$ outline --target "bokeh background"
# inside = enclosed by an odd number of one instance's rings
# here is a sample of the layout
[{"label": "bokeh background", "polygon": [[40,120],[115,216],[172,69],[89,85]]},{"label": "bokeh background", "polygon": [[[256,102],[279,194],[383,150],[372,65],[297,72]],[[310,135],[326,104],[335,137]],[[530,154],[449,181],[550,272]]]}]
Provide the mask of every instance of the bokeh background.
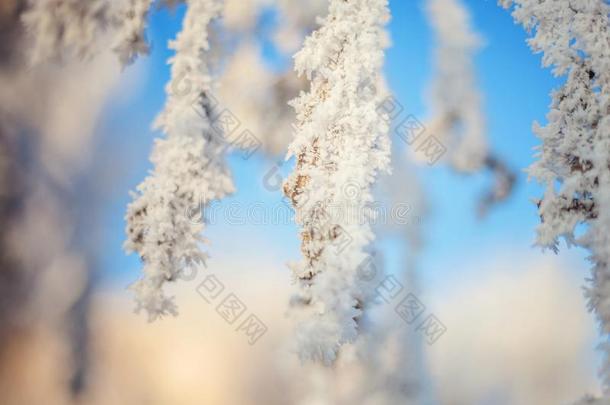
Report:
[{"label": "bokeh background", "polygon": [[[128,285],[139,277],[140,258],[123,253],[125,207],[132,191],[151,168],[148,158],[156,132],[150,126],[163,106],[169,73],[167,42],[179,32],[184,5],[153,11],[147,35],[152,46],[150,54],[123,70],[110,50],[90,58],[30,68],[20,60],[28,45],[18,19],[24,5],[16,0],[0,1],[0,62],[2,226],[0,296],[0,393],[5,404],[187,404],[386,403],[370,394],[384,384],[362,393],[372,374],[408,376],[414,384],[398,388],[413,391],[418,404],[558,404],[600,392],[595,376],[598,364],[596,327],[581,294],[589,266],[583,253],[563,246],[559,256],[532,246],[538,218],[533,200],[542,190],[522,170],[532,163],[536,140],[530,128],[534,121],[544,122],[552,88],[559,83],[526,46],[526,33],[493,1],[466,0],[474,28],[485,41],[475,60],[491,148],[514,170],[518,180],[510,197],[481,217],[476,208],[482,192],[492,182],[488,174],[459,175],[442,163],[429,166],[410,161],[408,148],[394,132],[394,174],[379,187],[379,200],[410,204],[408,222],[379,225],[376,246],[377,268],[400,279],[446,327],[446,333],[431,346],[384,303],[375,310],[376,327],[400,331],[398,340],[369,355],[377,361],[364,364],[356,355],[331,370],[299,364],[292,350],[288,301],[295,284],[285,263],[299,258],[298,230],[288,215],[274,220],[272,207],[285,207],[280,190],[269,183],[270,173],[288,174],[292,164],[283,160],[283,146],[291,137],[289,122],[270,124],[251,103],[264,96],[291,70],[291,57],[307,29],[313,28],[314,5],[294,1],[287,7],[228,0],[225,21],[229,34],[218,34],[225,53],[218,56],[220,77],[219,97],[266,146],[247,160],[238,150],[228,157],[238,192],[214,206],[215,219],[206,230],[211,258],[206,268],[175,284],[173,290],[181,315],[147,324],[145,314],[136,314]],[[425,123],[430,115],[428,94],[433,72],[434,39],[421,0],[391,0],[390,40],[385,69],[388,90],[408,113]],[[221,318],[196,290],[207,274],[214,274],[268,326],[268,332],[254,345]],[[286,99],[296,96],[295,86],[288,86]],[[290,32],[290,24],[303,28],[303,32]]]}]

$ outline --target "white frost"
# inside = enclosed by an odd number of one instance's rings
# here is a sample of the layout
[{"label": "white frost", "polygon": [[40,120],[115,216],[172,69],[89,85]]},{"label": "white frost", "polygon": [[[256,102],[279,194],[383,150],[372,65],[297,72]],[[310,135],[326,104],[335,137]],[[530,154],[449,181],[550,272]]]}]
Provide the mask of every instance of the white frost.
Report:
[{"label": "white frost", "polygon": [[[358,279],[358,266],[370,257],[366,249],[374,237],[370,224],[372,214],[367,213],[366,206],[373,201],[370,189],[380,171],[389,170],[389,143],[387,118],[376,111],[382,96],[371,84],[379,82],[387,40],[383,26],[390,19],[386,0],[331,0],[328,17],[320,20],[322,26],[306,39],[303,49],[295,55],[296,70],[311,81],[310,91],[302,94],[292,102],[297,114],[296,136],[289,148],[289,155],[296,158],[296,169],[284,185],[285,193],[295,207],[297,223],[301,226],[302,260],[291,267],[300,282],[300,295],[292,299],[298,319],[296,342],[300,357],[305,360],[318,360],[328,364],[335,361],[340,346],[357,338],[358,325],[370,293]],[[350,217],[349,212],[356,213],[355,217]]]},{"label": "white frost", "polygon": [[505,0],[501,3],[507,7],[514,6],[513,16],[529,31],[534,31],[528,42],[533,51],[543,54],[543,65],[552,67],[555,75],[566,76],[565,83],[552,94],[552,102],[545,127],[535,123],[534,132],[543,141],[536,156],[538,160],[529,168],[529,174],[547,187],[543,197],[538,203],[539,213],[542,221],[538,228],[537,244],[557,251],[560,238],[589,250],[593,265],[591,285],[587,292],[590,307],[599,319],[605,340],[601,347],[606,357],[600,373],[603,380],[606,396],[610,395],[610,347],[606,339],[610,331],[610,48],[609,21],[610,5],[602,0],[538,1],[528,0]]},{"label": "white frost", "polygon": [[166,88],[167,102],[156,124],[167,137],[157,140],[151,158],[154,168],[148,177],[140,184],[126,215],[128,240],[124,243],[126,250],[138,253],[143,261],[143,277],[132,285],[139,308],[144,308],[151,320],[168,313],[177,312],[171,299],[164,294],[163,287],[166,282],[173,281],[187,268],[204,262],[206,255],[199,248],[204,239],[200,236],[205,224],[190,219],[190,212],[232,192],[233,186],[224,157],[225,148],[221,135],[212,128],[210,120],[212,81],[207,67],[208,43],[207,28],[209,23],[220,14],[221,2],[217,0],[189,0],[182,28],[176,40],[169,44],[177,53],[171,60],[171,79]]}]

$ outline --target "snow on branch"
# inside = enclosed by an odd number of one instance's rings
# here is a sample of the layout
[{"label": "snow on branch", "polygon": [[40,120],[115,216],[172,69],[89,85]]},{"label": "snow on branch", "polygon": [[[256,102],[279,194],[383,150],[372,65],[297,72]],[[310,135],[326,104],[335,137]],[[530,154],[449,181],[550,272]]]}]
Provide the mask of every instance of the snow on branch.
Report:
[{"label": "snow on branch", "polygon": [[[293,55],[302,45],[304,39],[316,26],[316,17],[327,13],[327,0],[310,0],[306,2],[299,0],[251,0],[247,2],[240,0],[226,0],[223,15],[223,32],[215,36],[225,42],[237,44],[228,52],[228,59],[221,78],[222,85],[218,95],[222,105],[230,105],[232,110],[242,121],[261,141],[263,151],[270,156],[284,155],[292,138],[292,126],[295,120],[295,111],[287,103],[297,96],[310,83],[303,77],[298,77],[295,71],[289,66],[278,71],[277,64],[271,69],[262,50],[267,40],[272,39],[280,60]],[[263,10],[270,5],[277,14],[277,24],[260,31],[260,26],[266,17]]]},{"label": "snow on branch", "polygon": [[[557,251],[560,238],[589,250],[593,265],[591,285],[587,292],[590,309],[594,311],[606,336],[610,333],[610,48],[609,21],[610,5],[602,0],[539,1],[523,0],[502,0],[504,7],[513,7],[513,17],[534,35],[527,41],[534,52],[543,54],[543,65],[552,67],[555,75],[566,77],[564,84],[552,94],[552,101],[546,125],[534,124],[533,131],[543,141],[536,154],[537,160],[529,169],[529,174],[547,187],[538,205],[541,222],[537,230],[537,244]],[[601,347],[607,356],[600,372],[607,397],[610,393],[610,347],[607,339]]]},{"label": "snow on branch", "polygon": [[27,30],[32,38],[31,62],[35,64],[60,57],[66,50],[74,53],[80,57],[88,57],[93,54],[96,42],[101,32],[111,20],[109,4],[106,0],[30,0],[28,9],[22,17]]},{"label": "snow on branch", "polygon": [[[165,107],[155,123],[165,134],[165,138],[156,140],[151,158],[154,168],[148,177],[140,184],[126,215],[128,240],[124,243],[127,251],[138,253],[143,261],[143,277],[131,286],[136,295],[138,307],[146,310],[151,321],[167,313],[176,314],[176,308],[171,298],[165,295],[163,288],[166,283],[176,280],[186,268],[204,263],[206,256],[199,246],[206,241],[200,236],[205,224],[190,220],[188,213],[193,207],[204,206],[213,200],[222,198],[233,191],[233,185],[224,157],[225,145],[216,128],[211,127],[210,112],[213,107],[210,97],[213,82],[207,66],[209,50],[207,25],[219,15],[222,7],[220,0],[188,0],[182,30],[175,41],[171,41],[170,46],[177,53],[170,59],[171,69],[171,78],[166,88],[167,98]],[[185,91],[186,86],[194,91]]]},{"label": "snow on branch", "polygon": [[453,169],[460,173],[472,173],[485,169],[491,172],[495,180],[494,187],[480,200],[479,212],[482,216],[493,205],[506,199],[512,191],[516,177],[506,164],[490,151],[486,135],[486,127],[481,98],[476,79],[475,56],[483,42],[472,26],[469,10],[460,0],[429,0],[427,4],[427,15],[436,37],[435,64],[435,73],[431,93],[431,99],[433,119],[430,124],[430,129],[448,149],[448,159]]},{"label": "snow on branch", "polygon": [[[331,0],[327,17],[320,20],[321,27],[306,39],[303,49],[295,55],[296,71],[311,81],[310,89],[292,102],[297,114],[296,133],[288,154],[296,159],[296,168],[284,185],[285,194],[292,201],[300,228],[302,260],[291,268],[299,280],[300,294],[292,300],[297,318],[296,343],[301,359],[321,361],[326,364],[333,363],[342,345],[355,339],[358,334],[358,322],[369,299],[368,292],[357,276],[358,266],[370,257],[366,249],[374,237],[370,224],[372,213],[367,215],[366,206],[373,201],[371,187],[380,171],[388,170],[390,145],[387,118],[376,111],[381,101],[381,94],[369,90],[370,84],[379,82],[387,40],[383,25],[390,19],[386,0]],[[349,212],[359,213],[357,218],[350,217]]]},{"label": "snow on branch", "polygon": [[459,171],[472,172],[482,167],[488,148],[485,132],[485,125],[481,105],[481,98],[476,84],[474,62],[474,56],[483,41],[471,26],[469,12],[459,0],[429,0],[427,4],[428,17],[436,35],[435,66],[436,71],[431,94],[434,113],[433,132],[448,147],[451,164]]},{"label": "snow on branch", "polygon": [[93,56],[98,50],[97,44],[100,37],[108,31],[114,42],[114,49],[123,65],[133,62],[139,54],[146,54],[148,50],[145,34],[148,13],[153,0],[123,0],[119,1],[97,0],[29,0],[29,7],[22,17],[27,30],[32,40],[31,63],[36,64],[49,60],[60,59],[67,54],[83,58]]},{"label": "snow on branch", "polygon": [[117,54],[121,63],[124,65],[130,64],[140,55],[148,54],[149,49],[145,34],[148,13],[153,0],[127,0],[127,7],[119,11],[119,19],[120,23],[118,31],[116,35],[114,50]]}]

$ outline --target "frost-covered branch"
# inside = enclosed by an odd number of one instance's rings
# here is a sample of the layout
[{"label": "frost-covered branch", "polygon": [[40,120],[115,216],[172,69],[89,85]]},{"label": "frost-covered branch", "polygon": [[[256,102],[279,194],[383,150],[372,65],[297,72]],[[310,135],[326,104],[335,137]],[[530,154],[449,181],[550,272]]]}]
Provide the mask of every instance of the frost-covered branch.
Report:
[{"label": "frost-covered branch", "polygon": [[127,0],[127,7],[119,11],[118,21],[120,25],[116,35],[114,49],[123,65],[131,64],[139,55],[147,54],[149,49],[145,34],[148,14],[150,8],[153,0]]},{"label": "frost-covered branch", "polygon": [[97,53],[99,38],[108,31],[114,43],[114,49],[123,65],[133,62],[137,56],[148,52],[148,46],[145,37],[145,31],[148,13],[153,0],[125,0],[119,1],[97,0],[30,0],[28,9],[23,16],[23,20],[32,42],[31,63],[36,64],[49,60],[60,59],[67,54],[79,57],[91,57]]},{"label": "frost-covered branch", "polygon": [[[291,199],[296,211],[296,220],[301,227],[301,242],[302,260],[292,268],[301,283],[300,296],[292,300],[300,317],[297,327],[296,342],[301,359],[321,360],[328,365],[335,360],[341,345],[354,340],[358,334],[358,322],[368,299],[366,290],[357,277],[357,267],[369,257],[366,248],[374,238],[370,224],[371,216],[366,211],[366,205],[373,200],[370,189],[379,171],[387,170],[389,163],[389,143],[387,118],[378,113],[377,108],[382,96],[361,90],[368,84],[377,83],[381,74],[386,39],[383,27],[389,17],[386,0],[330,0],[329,15],[321,21],[321,27],[305,40],[304,48],[295,56],[296,68],[300,75],[305,74],[311,82],[310,90],[292,102],[297,114],[296,136],[289,148],[289,156],[296,157],[296,169],[284,186],[285,195]],[[348,216],[347,211],[358,213],[358,219]]]},{"label": "frost-covered branch", "polygon": [[243,44],[231,55],[221,78],[222,85],[218,95],[221,103],[230,107],[232,112],[258,137],[266,154],[273,156],[285,155],[292,136],[291,132],[295,117],[294,110],[287,103],[302,91],[308,82],[303,78],[298,78],[292,70],[281,73],[272,72],[266,65],[259,47],[261,44],[248,41]]},{"label": "frost-covered branch", "polygon": [[326,14],[328,9],[328,0],[311,0],[304,2],[297,0],[273,0],[273,4],[276,5],[280,17],[277,29],[273,36],[273,41],[277,48],[284,52],[292,54],[298,50],[302,43],[304,37],[316,28],[315,24],[317,16]]},{"label": "frost-covered branch", "polygon": [[[286,64],[286,68],[278,71],[278,63],[271,70],[262,50],[271,37],[280,58],[288,60],[301,46],[305,37],[313,31],[317,15],[326,15],[327,0],[313,0],[305,2],[299,0],[226,0],[221,31],[214,37],[225,43],[236,44],[225,48],[227,62],[221,78],[222,85],[218,95],[222,104],[230,107],[232,112],[257,136],[265,153],[272,156],[284,155],[292,138],[292,126],[295,120],[295,112],[287,103],[308,87],[308,81],[303,77],[298,77],[290,64]],[[271,27],[266,27],[264,10],[271,6],[278,12],[278,24]]]},{"label": "frost-covered branch", "polygon": [[490,206],[507,198],[511,192],[515,181],[515,176],[502,161],[489,150],[486,134],[486,127],[480,94],[477,83],[474,58],[483,41],[472,26],[469,10],[460,0],[429,0],[427,4],[427,15],[436,37],[435,64],[435,76],[432,84],[431,99],[433,119],[430,123],[430,131],[448,148],[448,160],[454,170],[460,173],[473,173],[485,169],[490,171],[495,180],[494,186],[483,198],[480,203],[480,213],[485,213]]},{"label": "frost-covered branch", "polygon": [[[176,313],[173,300],[165,295],[163,289],[164,284],[177,278],[184,269],[198,264],[206,258],[199,245],[205,241],[200,234],[204,228],[204,224],[191,221],[185,213],[200,204],[204,206],[212,200],[221,198],[233,191],[233,185],[224,158],[225,149],[222,140],[211,126],[210,117],[211,104],[208,96],[212,90],[212,80],[206,62],[209,49],[207,28],[210,22],[219,15],[222,3],[218,0],[188,0],[182,30],[175,41],[169,44],[177,53],[171,60],[171,79],[166,88],[167,98],[165,108],[158,118],[156,126],[164,132],[165,138],[156,140],[151,160],[155,168],[138,188],[138,192],[129,206],[126,218],[128,239],[125,244],[125,249],[138,253],[143,261],[143,277],[132,285],[139,308],[144,308],[151,320],[168,313]],[[193,92],[182,91],[187,83]]]},{"label": "frost-covered branch", "polygon": [[22,17],[27,30],[32,38],[31,61],[35,64],[48,60],[59,58],[66,51],[73,53],[80,57],[88,57],[94,53],[95,44],[100,34],[110,21],[109,3],[105,0],[30,0],[28,10]]},{"label": "frost-covered branch", "polygon": [[[535,123],[533,130],[542,141],[537,154],[538,159],[529,169],[529,174],[547,187],[538,204],[541,221],[537,231],[537,244],[557,251],[560,238],[589,250],[593,265],[591,285],[587,292],[590,309],[594,311],[600,322],[603,335],[610,334],[610,48],[609,21],[610,5],[603,0],[536,1],[526,0],[503,0],[504,7],[513,7],[513,17],[534,35],[528,42],[534,52],[543,54],[543,65],[552,67],[555,75],[566,76],[565,83],[552,94],[552,103],[545,127]],[[606,358],[600,373],[608,396],[610,387],[610,347],[607,342],[602,345]]]},{"label": "frost-covered branch", "polygon": [[488,150],[483,113],[481,107],[481,98],[476,84],[474,62],[474,56],[483,41],[472,29],[468,11],[459,0],[429,0],[427,6],[428,17],[436,35],[435,66],[435,77],[432,87],[432,100],[434,120],[432,124],[433,132],[448,147],[450,163],[459,171],[472,172],[481,169]]}]

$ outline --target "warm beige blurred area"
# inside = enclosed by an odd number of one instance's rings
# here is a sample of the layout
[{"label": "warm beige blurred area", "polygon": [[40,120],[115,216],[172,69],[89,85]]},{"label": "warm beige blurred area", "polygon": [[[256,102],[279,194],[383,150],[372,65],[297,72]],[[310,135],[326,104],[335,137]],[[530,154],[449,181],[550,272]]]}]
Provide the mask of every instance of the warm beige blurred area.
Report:
[{"label": "warm beige blurred area", "polygon": [[472,277],[465,276],[454,286],[450,280],[442,290],[433,293],[438,304],[436,310],[441,314],[448,331],[444,340],[431,348],[430,367],[432,376],[442,404],[562,404],[578,399],[584,392],[597,393],[599,389],[596,381],[595,364],[596,327],[592,315],[585,311],[586,305],[581,286],[584,282],[581,275],[575,273],[573,268],[556,257],[530,254],[526,256],[500,257],[492,268],[482,263]]},{"label": "warm beige blurred area", "polygon": [[[241,273],[238,268],[215,272],[229,292],[234,292],[268,327],[267,333],[251,347],[245,335],[223,320],[212,305],[203,300],[196,290],[207,273],[200,274],[192,281],[183,281],[174,291],[182,311],[178,317],[147,324],[143,316],[132,313],[133,306],[128,292],[117,288],[96,295],[91,323],[91,361],[87,389],[73,403],[92,404],[207,404],[220,405],[281,404],[386,404],[378,394],[363,397],[375,376],[384,373],[382,357],[390,358],[396,349],[382,344],[365,362],[353,348],[334,370],[300,366],[290,348],[290,323],[284,315],[289,293],[284,275]],[[512,261],[522,265],[517,271],[504,263],[490,267],[476,279],[440,286],[441,295],[433,293],[422,298],[433,302],[435,315],[447,326],[447,332],[426,352],[427,376],[421,377],[433,403],[469,405],[474,404],[558,404],[597,390],[592,362],[595,330],[592,320],[583,310],[583,302],[577,279],[554,261],[522,258]],[[3,404],[71,404],[64,390],[69,374],[69,363],[61,331],[40,329],[14,339],[2,371]],[[382,324],[410,328],[392,310],[381,306],[382,313],[391,320]]]},{"label": "warm beige blurred area", "polygon": [[11,404],[66,404],[73,394],[82,390],[88,361],[87,326],[92,284],[92,275],[96,270],[99,227],[95,225],[99,212],[97,193],[102,192],[100,166],[91,163],[99,140],[97,128],[101,115],[116,87],[120,73],[119,63],[107,53],[101,53],[96,61],[68,61],[38,66],[27,64],[27,53],[30,43],[20,19],[27,5],[26,0],[0,1],[0,223],[2,227],[0,234],[0,402]]},{"label": "warm beige blurred area", "polygon": [[240,277],[219,276],[226,288],[237,295],[248,306],[247,313],[253,313],[268,326],[268,331],[252,346],[243,331],[236,331],[239,321],[230,326],[216,311],[217,303],[208,303],[195,291],[205,276],[201,275],[198,279],[183,283],[176,290],[182,313],[176,318],[168,318],[152,323],[146,322],[145,317],[134,313],[130,294],[122,289],[96,294],[90,321],[91,351],[87,389],[78,397],[70,398],[66,389],[71,375],[67,344],[63,330],[32,330],[29,335],[15,336],[6,361],[2,362],[2,377],[0,385],[4,404],[66,404],[70,403],[101,404],[283,404],[282,396],[290,395],[279,382],[289,377],[276,375],[282,367],[277,362],[283,358],[295,360],[288,353],[284,343],[288,333],[283,315],[288,296],[272,286]]}]

